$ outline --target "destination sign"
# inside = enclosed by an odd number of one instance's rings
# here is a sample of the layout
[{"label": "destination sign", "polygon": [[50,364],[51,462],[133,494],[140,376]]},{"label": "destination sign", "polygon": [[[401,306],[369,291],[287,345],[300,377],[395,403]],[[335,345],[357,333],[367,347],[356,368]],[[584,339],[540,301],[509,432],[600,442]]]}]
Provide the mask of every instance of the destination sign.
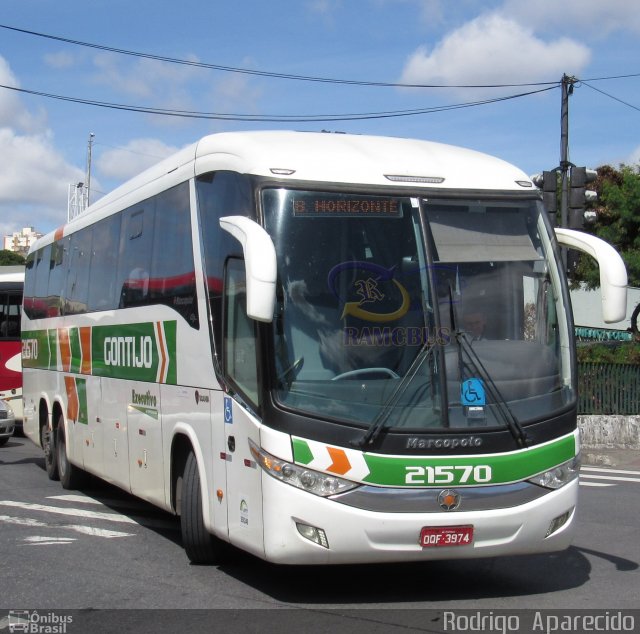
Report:
[{"label": "destination sign", "polygon": [[366,196],[333,194],[317,194],[310,192],[294,193],[291,200],[294,216],[299,217],[350,217],[355,216],[378,217],[393,217],[398,218],[402,217],[402,205],[403,199],[399,198],[376,196]]}]

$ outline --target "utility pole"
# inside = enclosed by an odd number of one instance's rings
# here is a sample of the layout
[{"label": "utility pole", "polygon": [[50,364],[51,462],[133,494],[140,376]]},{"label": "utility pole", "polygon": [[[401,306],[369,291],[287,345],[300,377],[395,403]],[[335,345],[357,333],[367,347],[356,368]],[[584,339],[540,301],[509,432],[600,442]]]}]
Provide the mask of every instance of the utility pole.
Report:
[{"label": "utility pole", "polygon": [[92,147],[94,141],[95,135],[94,133],[90,133],[88,143],[87,157],[86,178],[86,203],[85,208],[90,205],[91,174]]},{"label": "utility pole", "polygon": [[[564,74],[561,83],[561,133],[560,156],[561,187],[560,210],[560,226],[565,228],[568,227],[569,189],[569,177],[570,163],[568,159],[569,115],[569,97],[573,92],[573,87],[576,80],[575,77]],[[565,269],[567,261],[567,251],[564,247],[562,250],[562,257]]]}]

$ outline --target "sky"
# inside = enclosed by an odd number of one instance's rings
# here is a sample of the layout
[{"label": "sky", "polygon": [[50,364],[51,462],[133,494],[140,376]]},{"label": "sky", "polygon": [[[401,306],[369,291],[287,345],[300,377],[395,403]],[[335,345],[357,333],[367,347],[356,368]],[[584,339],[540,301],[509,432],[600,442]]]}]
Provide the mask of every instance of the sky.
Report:
[{"label": "sky", "polygon": [[[640,0],[406,0],[292,0],[225,2],[213,0],[183,0],[169,3],[157,0],[2,0],[0,14],[0,237],[29,226],[45,233],[66,223],[69,186],[86,181],[89,138],[92,133],[91,192],[92,202],[152,164],[206,135],[222,131],[267,129],[322,130],[416,138],[464,146],[503,158],[531,174],[558,166],[560,159],[560,82],[564,74],[577,78],[569,103],[569,160],[578,166],[633,165],[640,163]],[[176,112],[207,113],[207,118],[176,116]],[[126,106],[118,108],[88,105],[81,100]],[[157,114],[170,109],[172,116]]]}]

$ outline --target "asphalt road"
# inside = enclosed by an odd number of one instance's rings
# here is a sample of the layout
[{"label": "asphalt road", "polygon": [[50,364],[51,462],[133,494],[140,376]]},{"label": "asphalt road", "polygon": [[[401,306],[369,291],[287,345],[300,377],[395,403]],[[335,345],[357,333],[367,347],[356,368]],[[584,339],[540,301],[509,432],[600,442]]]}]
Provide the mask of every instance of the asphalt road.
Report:
[{"label": "asphalt road", "polygon": [[[519,610],[592,611],[609,614],[638,607],[639,585],[640,471],[635,454],[621,455],[607,466],[595,465],[583,467],[577,535],[573,546],[562,553],[481,560],[389,565],[325,567],[286,567],[272,565],[234,550],[224,565],[210,567],[190,565],[181,547],[178,519],[95,480],[81,491],[64,491],[58,482],[48,481],[40,449],[24,438],[14,438],[0,452],[0,632],[8,630],[20,609],[53,619],[71,615],[72,622],[55,624],[63,633],[124,631],[139,632],[225,631],[260,632],[318,631],[349,632],[464,631],[444,628],[443,614],[454,610],[462,614],[517,615]],[[485,631],[506,631],[498,628],[486,621]],[[640,613],[635,611],[635,621],[640,631]]]}]

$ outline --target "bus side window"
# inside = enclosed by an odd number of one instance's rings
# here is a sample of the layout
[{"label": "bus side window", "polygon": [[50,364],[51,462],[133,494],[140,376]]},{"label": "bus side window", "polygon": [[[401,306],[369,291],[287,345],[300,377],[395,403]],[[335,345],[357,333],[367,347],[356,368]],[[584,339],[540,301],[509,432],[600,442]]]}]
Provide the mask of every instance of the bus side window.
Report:
[{"label": "bus side window", "polygon": [[51,246],[50,243],[36,253],[36,265],[33,310],[32,318],[43,318],[47,316],[46,311],[46,303],[48,295],[49,271],[50,265]]},{"label": "bus side window", "polygon": [[88,300],[88,311],[113,310],[117,305],[115,287],[115,282],[118,258],[118,248],[120,236],[120,228],[121,222],[120,213],[102,220],[94,226],[89,279]]},{"label": "bus side window", "polygon": [[223,360],[225,376],[229,378],[240,390],[243,395],[255,406],[259,406],[259,397],[256,350],[255,322],[248,318],[246,312],[246,282],[244,261],[237,258],[229,258],[225,269],[224,328],[224,349]]},{"label": "bus side window", "polygon": [[125,308],[131,306],[147,305],[149,297],[149,273],[151,266],[151,259],[154,217],[153,201],[146,201],[145,208],[135,206],[126,211],[123,216],[122,227],[120,242],[117,283],[120,293],[119,308]]},{"label": "bus side window", "polygon": [[196,183],[199,214],[204,251],[204,263],[209,301],[213,325],[215,352],[219,356],[222,349],[222,283],[225,261],[229,256],[242,255],[242,248],[239,242],[227,232],[222,230],[219,223],[220,218],[227,215],[251,216],[253,206],[251,188],[251,184],[247,177],[233,172],[221,171],[198,176]]}]

